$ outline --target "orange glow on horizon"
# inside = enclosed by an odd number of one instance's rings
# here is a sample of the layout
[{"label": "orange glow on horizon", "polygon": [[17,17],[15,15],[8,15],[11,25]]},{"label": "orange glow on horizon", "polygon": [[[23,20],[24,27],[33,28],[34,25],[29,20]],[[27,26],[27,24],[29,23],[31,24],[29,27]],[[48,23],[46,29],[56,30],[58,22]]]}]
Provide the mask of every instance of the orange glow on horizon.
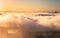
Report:
[{"label": "orange glow on horizon", "polygon": [[15,2],[10,2],[6,0],[0,0],[0,11],[47,11],[58,10],[59,9],[60,10],[59,8],[55,8],[54,6],[54,8],[50,6],[47,5],[47,6],[40,4],[36,4],[32,5],[31,3],[31,5],[27,5],[23,3],[17,4],[13,3]]}]

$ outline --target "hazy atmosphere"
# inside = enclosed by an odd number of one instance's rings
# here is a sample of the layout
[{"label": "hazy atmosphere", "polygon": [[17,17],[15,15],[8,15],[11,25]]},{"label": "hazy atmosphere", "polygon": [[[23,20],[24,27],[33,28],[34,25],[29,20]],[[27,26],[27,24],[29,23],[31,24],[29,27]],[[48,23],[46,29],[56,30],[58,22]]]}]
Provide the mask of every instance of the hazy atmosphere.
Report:
[{"label": "hazy atmosphere", "polygon": [[60,0],[0,0],[0,11],[30,11],[28,12],[35,11],[60,11]]},{"label": "hazy atmosphere", "polygon": [[60,38],[60,0],[0,0],[0,38]]}]

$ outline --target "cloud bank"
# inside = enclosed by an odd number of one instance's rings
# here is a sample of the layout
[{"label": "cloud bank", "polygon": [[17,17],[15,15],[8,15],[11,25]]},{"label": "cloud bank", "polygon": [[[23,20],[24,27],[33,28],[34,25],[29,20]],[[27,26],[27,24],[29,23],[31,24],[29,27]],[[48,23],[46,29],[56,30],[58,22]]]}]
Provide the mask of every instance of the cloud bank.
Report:
[{"label": "cloud bank", "polygon": [[33,31],[31,32],[35,31],[33,32],[38,31],[43,31],[56,30],[60,30],[60,22],[59,18],[60,20],[60,15],[56,14],[55,16],[34,16],[37,14],[29,14],[19,13],[21,14],[17,13],[6,13],[8,14],[0,15],[0,27],[6,27],[10,28],[8,27],[12,28],[16,28],[14,27],[28,31]]},{"label": "cloud bank", "polygon": [[[59,31],[60,29],[60,14],[56,14],[49,16],[40,16],[39,17],[38,13],[30,13],[32,14],[24,13],[8,13],[4,14],[1,14],[0,17],[0,33],[3,35],[0,35],[1,38],[28,38],[32,38],[31,34],[34,34],[30,32],[32,32],[37,33],[35,32],[40,32],[43,31],[41,32],[50,31]],[[37,14],[38,16],[36,16]],[[54,17],[54,15],[55,15],[55,16]],[[5,37],[3,37],[3,36],[4,36]],[[35,36],[34,35],[34,37],[35,37]]]}]

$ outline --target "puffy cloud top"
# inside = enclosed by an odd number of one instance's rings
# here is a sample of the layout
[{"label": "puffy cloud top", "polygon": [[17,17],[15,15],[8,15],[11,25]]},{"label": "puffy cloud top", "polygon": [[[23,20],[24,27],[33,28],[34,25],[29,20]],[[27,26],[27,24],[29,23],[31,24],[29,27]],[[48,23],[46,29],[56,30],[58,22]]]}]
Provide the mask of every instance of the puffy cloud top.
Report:
[{"label": "puffy cloud top", "polygon": [[35,14],[30,13],[32,14],[22,13],[9,13],[1,15],[0,16],[0,27],[13,28],[13,29],[16,28],[21,30],[22,32],[22,30],[25,31],[37,32],[40,31],[47,31],[56,30],[60,30],[60,22],[59,18],[60,20],[60,15],[56,14],[54,15],[56,16],[36,16],[37,12],[36,14],[34,13]]}]

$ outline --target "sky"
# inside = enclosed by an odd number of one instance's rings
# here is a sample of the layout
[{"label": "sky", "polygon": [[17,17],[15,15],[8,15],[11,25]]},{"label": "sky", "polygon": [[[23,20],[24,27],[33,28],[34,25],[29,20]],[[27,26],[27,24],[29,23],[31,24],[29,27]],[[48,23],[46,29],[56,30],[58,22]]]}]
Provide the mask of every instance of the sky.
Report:
[{"label": "sky", "polygon": [[0,11],[56,11],[54,10],[60,11],[60,0],[0,0]]}]

